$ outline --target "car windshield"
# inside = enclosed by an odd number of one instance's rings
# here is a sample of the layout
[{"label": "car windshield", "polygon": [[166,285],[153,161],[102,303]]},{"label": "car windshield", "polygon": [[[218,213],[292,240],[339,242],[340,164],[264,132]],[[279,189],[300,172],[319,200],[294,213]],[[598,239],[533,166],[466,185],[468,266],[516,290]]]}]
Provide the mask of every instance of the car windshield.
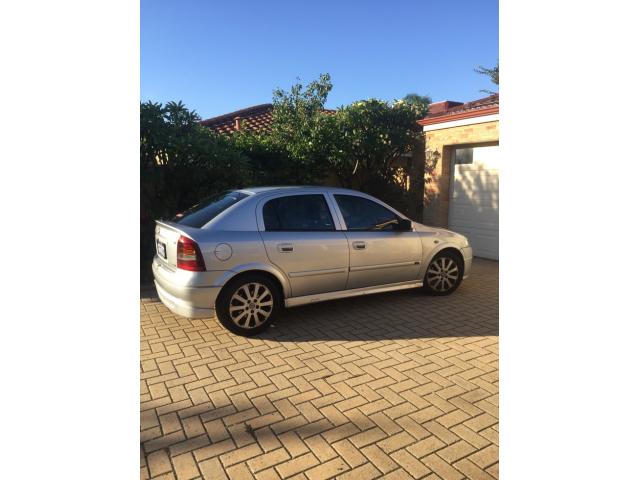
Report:
[{"label": "car windshield", "polygon": [[200,228],[209,222],[221,213],[244,198],[249,195],[236,191],[229,191],[213,195],[205,199],[196,205],[181,213],[178,213],[171,221],[175,223],[191,227]]}]

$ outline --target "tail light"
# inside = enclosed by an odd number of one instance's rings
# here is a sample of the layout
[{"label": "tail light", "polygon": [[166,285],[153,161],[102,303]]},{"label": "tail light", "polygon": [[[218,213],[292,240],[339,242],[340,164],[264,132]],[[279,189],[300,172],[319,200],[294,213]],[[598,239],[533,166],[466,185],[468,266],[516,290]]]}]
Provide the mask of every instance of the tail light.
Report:
[{"label": "tail light", "polygon": [[200,250],[196,242],[189,238],[184,236],[181,236],[178,241],[177,246],[177,267],[181,269],[192,271],[205,271],[205,264]]}]

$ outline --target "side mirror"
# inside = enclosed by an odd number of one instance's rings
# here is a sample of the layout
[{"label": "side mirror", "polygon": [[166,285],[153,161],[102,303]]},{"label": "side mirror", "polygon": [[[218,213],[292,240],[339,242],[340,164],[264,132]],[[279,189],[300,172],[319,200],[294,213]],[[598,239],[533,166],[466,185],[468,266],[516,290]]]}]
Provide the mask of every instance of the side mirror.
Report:
[{"label": "side mirror", "polygon": [[397,223],[395,226],[394,230],[399,231],[411,231],[412,229],[412,221],[408,219],[400,218],[398,218]]}]

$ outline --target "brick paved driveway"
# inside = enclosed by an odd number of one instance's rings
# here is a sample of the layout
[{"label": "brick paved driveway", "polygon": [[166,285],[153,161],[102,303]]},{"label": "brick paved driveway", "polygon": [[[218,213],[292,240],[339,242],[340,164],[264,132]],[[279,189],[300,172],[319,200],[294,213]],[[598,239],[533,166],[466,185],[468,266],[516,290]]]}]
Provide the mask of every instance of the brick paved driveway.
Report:
[{"label": "brick paved driveway", "polygon": [[384,478],[498,478],[498,263],[476,259],[472,274],[456,293],[448,297],[428,297],[415,290],[337,301],[286,310],[281,320],[260,338],[247,339],[228,333],[214,319],[190,321],[173,315],[156,299],[141,300],[141,478],[267,479]]}]

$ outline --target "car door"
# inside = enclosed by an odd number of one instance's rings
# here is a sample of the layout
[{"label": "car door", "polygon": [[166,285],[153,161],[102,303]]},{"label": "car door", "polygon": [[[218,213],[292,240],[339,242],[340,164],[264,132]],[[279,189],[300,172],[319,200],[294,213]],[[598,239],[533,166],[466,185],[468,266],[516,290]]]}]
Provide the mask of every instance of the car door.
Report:
[{"label": "car door", "polygon": [[336,228],[338,224],[337,217],[330,209],[325,194],[321,192],[308,193],[282,194],[274,198],[268,198],[258,204],[257,214],[259,227],[269,260],[288,276],[293,296],[301,296],[343,290],[346,286],[349,262],[349,253],[347,240],[344,233]]},{"label": "car door", "polygon": [[417,280],[422,256],[422,243],[416,231],[394,231],[394,222],[402,218],[381,203],[365,197],[348,194],[332,194],[343,220],[349,247],[350,258],[347,285],[349,289]]}]

